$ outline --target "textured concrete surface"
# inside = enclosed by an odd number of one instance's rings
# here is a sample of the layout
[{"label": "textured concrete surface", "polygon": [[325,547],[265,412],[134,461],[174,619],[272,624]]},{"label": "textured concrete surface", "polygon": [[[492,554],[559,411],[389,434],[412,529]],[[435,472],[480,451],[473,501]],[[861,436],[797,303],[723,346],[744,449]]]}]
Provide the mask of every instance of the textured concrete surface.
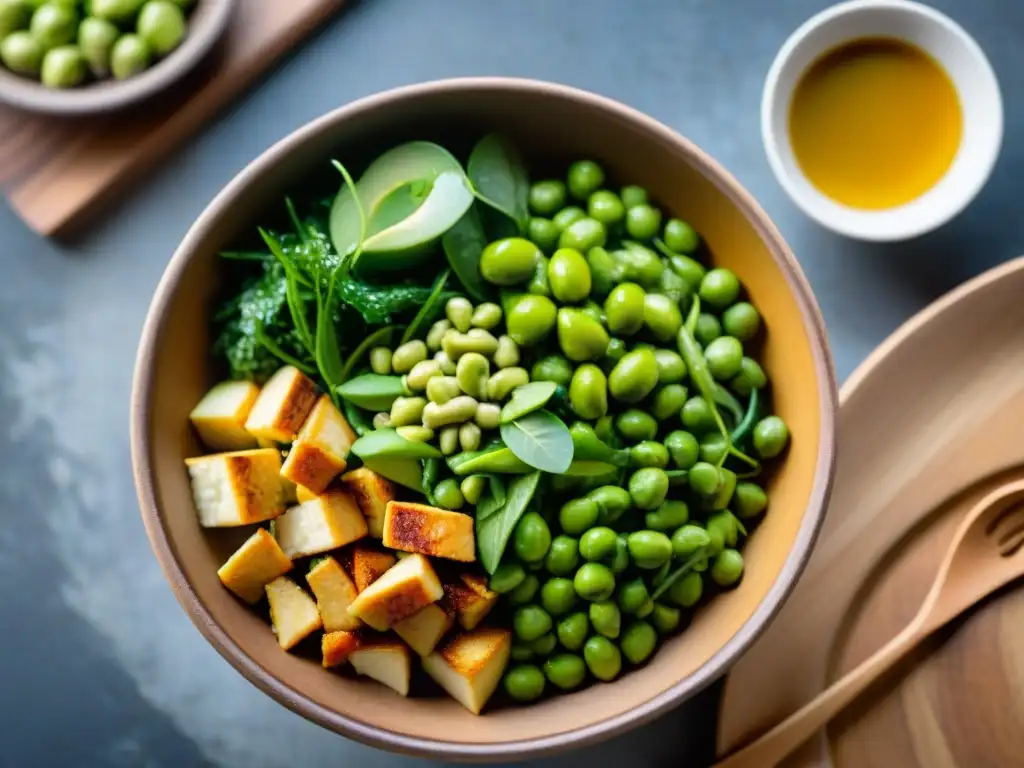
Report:
[{"label": "textured concrete surface", "polygon": [[[469,0],[368,0],[343,15],[146,183],[116,212],[74,245],[62,246],[36,238],[7,208],[0,209],[3,275],[0,281],[0,489],[0,651],[0,766],[154,766],[409,765],[413,762],[351,743],[293,716],[249,685],[207,646],[174,601],[150,553],[136,509],[128,461],[127,402],[135,346],[150,295],[172,250],[208,200],[247,162],[284,134],[338,104],[395,85],[455,75],[518,75],[562,81],[622,100],[673,126],[716,156],[759,198],[792,244],[810,278],[824,311],[842,378],[901,321],[953,285],[1024,250],[1024,218],[1019,215],[1018,181],[1024,171],[1024,107],[1019,100],[1024,70],[1024,6],[999,0],[939,0],[935,4],[959,18],[989,52],[1008,101],[1006,143],[996,174],[978,201],[950,227],[914,243],[880,248],[844,241],[817,228],[788,202],[770,174],[759,141],[758,110],[762,81],[773,55],[790,30],[827,3],[822,0],[525,0],[504,3]],[[548,762],[552,765],[704,765],[710,760],[717,692],[713,690],[652,725],[605,745]]]}]

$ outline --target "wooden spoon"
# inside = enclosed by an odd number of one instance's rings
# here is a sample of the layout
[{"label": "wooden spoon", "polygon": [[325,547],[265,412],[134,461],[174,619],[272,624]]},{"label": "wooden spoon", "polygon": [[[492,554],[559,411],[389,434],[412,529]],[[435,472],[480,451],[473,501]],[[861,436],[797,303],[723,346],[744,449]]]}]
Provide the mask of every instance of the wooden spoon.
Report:
[{"label": "wooden spoon", "polygon": [[1024,481],[1016,481],[999,488],[980,501],[967,515],[954,536],[931,589],[919,612],[907,627],[885,646],[798,711],[751,743],[717,763],[713,768],[772,768],[795,750],[932,633],[998,589],[1024,575]]}]

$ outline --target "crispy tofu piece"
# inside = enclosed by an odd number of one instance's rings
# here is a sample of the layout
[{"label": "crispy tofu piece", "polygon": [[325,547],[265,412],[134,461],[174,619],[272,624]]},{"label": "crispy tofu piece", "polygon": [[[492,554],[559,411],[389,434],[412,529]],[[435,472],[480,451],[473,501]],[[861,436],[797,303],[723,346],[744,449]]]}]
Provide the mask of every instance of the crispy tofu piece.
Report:
[{"label": "crispy tofu piece", "polygon": [[367,522],[370,536],[381,540],[383,534],[386,505],[395,498],[394,488],[391,482],[376,472],[366,467],[362,467],[342,475],[342,483],[357,501]]},{"label": "crispy tofu piece", "polygon": [[213,451],[236,451],[256,447],[256,439],[245,429],[245,423],[260,392],[259,387],[252,382],[242,381],[224,381],[212,387],[191,412],[190,419],[200,439],[206,447]]},{"label": "crispy tofu piece", "polygon": [[322,627],[321,618],[313,599],[294,582],[284,577],[279,577],[265,586],[270,609],[271,620],[280,646],[285,650],[289,650],[310,634]]},{"label": "crispy tofu piece", "polygon": [[423,659],[423,666],[427,673],[454,698],[474,714],[479,714],[497,687],[507,666],[511,648],[511,632],[503,629],[484,628],[459,634],[443,642],[434,653]]},{"label": "crispy tofu piece", "polygon": [[353,499],[344,490],[335,489],[289,509],[275,521],[275,535],[284,552],[292,559],[321,553],[338,548],[367,535],[366,523]]},{"label": "crispy tofu piece", "polygon": [[254,438],[279,442],[292,442],[315,404],[317,397],[315,383],[293,366],[285,366],[274,373],[261,390],[245,422],[245,428]]},{"label": "crispy tofu piece", "polygon": [[323,492],[334,478],[345,469],[349,449],[356,439],[356,435],[328,395],[322,395],[301,428],[282,469],[282,475],[316,494]]},{"label": "crispy tofu piece", "polygon": [[313,492],[302,486],[295,486],[295,499],[297,503],[302,503],[316,499],[319,494]]},{"label": "crispy tofu piece", "polygon": [[427,505],[407,502],[389,501],[386,507],[383,540],[385,546],[395,549],[464,562],[474,562],[476,557],[475,552],[474,519],[462,513],[448,511]]},{"label": "crispy tofu piece", "polygon": [[239,548],[217,572],[222,584],[250,605],[256,603],[264,596],[264,588],[267,584],[291,570],[292,563],[269,532],[260,528]]},{"label": "crispy tofu piece", "polygon": [[442,638],[454,624],[454,620],[451,614],[443,608],[439,602],[428,605],[421,609],[411,616],[396,623],[393,627],[394,631],[419,655],[425,657],[431,653]]},{"label": "crispy tofu piece", "polygon": [[349,608],[349,613],[379,631],[385,631],[398,622],[412,615],[427,605],[440,599],[444,593],[437,575],[428,560],[421,556],[414,556],[398,562],[359,594]]},{"label": "crispy tofu piece", "polygon": [[488,589],[487,579],[481,575],[464,573],[458,579],[444,583],[446,601],[454,611],[460,625],[466,630],[474,630],[499,601],[499,594]]},{"label": "crispy tofu piece", "polygon": [[322,638],[322,664],[324,668],[328,668],[346,663],[351,655],[360,645],[360,637],[358,633],[350,631],[325,632]]},{"label": "crispy tofu piece", "polygon": [[380,682],[404,696],[408,695],[411,676],[411,657],[408,648],[400,641],[387,638],[383,638],[363,642],[350,654],[349,659],[357,673],[364,675]]},{"label": "crispy tofu piece", "polygon": [[394,554],[358,544],[351,548],[349,570],[358,592],[363,591],[396,564],[397,560]]},{"label": "crispy tofu piece", "polygon": [[315,445],[298,440],[292,444],[281,470],[282,477],[316,494],[323,492],[331,482],[346,466],[345,460],[334,456]]},{"label": "crispy tofu piece", "polygon": [[281,461],[280,453],[273,449],[254,449],[185,459],[200,523],[203,527],[230,527],[256,523],[275,518],[284,512],[283,493],[279,474]]},{"label": "crispy tofu piece", "polygon": [[329,633],[341,630],[350,631],[358,630],[362,623],[348,613],[348,608],[357,596],[357,590],[351,579],[339,563],[333,557],[327,557],[311,568],[306,577],[308,583],[316,599],[318,608],[323,622],[324,630]]}]

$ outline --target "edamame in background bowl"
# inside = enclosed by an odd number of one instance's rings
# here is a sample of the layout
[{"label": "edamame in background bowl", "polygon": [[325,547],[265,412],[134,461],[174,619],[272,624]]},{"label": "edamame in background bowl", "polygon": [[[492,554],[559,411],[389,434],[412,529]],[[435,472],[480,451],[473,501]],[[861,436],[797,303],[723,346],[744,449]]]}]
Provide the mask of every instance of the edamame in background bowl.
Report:
[{"label": "edamame in background bowl", "polygon": [[202,58],[227,24],[232,0],[0,0],[0,98],[17,106],[42,111],[65,113],[84,113],[114,109],[147,97],[177,79]]},{"label": "edamame in background bowl", "polygon": [[332,113],[289,137],[240,175],[203,216],[176,255],[158,291],[139,353],[133,417],[133,453],[145,521],[155,548],[183,604],[218,649],[258,685],[308,717],[365,742],[440,757],[521,757],[594,740],[640,722],[691,695],[722,673],[775,611],[807,558],[831,481],[835,387],[819,315],[800,271],[765,216],[725,172],[689,143],[639,113],[594,95],[539,82],[487,79],[443,82],[397,90]]}]

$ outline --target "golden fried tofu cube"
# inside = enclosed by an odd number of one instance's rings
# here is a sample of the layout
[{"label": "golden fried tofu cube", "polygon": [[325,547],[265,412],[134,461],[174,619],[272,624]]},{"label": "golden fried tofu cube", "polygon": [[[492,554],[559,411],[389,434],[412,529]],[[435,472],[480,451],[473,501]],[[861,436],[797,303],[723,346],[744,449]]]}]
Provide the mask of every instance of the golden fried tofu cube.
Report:
[{"label": "golden fried tofu cube", "polygon": [[431,653],[442,638],[454,624],[454,620],[451,614],[438,603],[431,603],[407,618],[396,623],[393,627],[394,631],[419,655],[425,657]]},{"label": "golden fried tofu cube", "polygon": [[472,517],[461,513],[444,510],[427,505],[400,501],[389,501],[386,507],[383,540],[385,546],[395,549],[465,562],[473,562],[476,556],[475,551],[474,521]]},{"label": "golden fried tofu cube", "polygon": [[291,558],[313,555],[335,549],[367,535],[366,523],[354,501],[348,493],[340,489],[335,489],[289,509],[276,520],[275,535],[284,552]]},{"label": "golden fried tofu cube", "polygon": [[245,428],[254,438],[279,442],[293,442],[317,399],[316,386],[307,376],[293,366],[285,366],[273,374],[263,387],[253,406],[245,423]]},{"label": "golden fried tofu cube", "polygon": [[351,654],[359,647],[360,637],[358,633],[350,631],[325,632],[322,638],[322,664],[325,669],[343,664],[348,661]]},{"label": "golden fried tofu cube", "polygon": [[342,483],[357,501],[367,521],[370,536],[381,540],[383,534],[386,505],[395,498],[394,488],[391,482],[376,472],[366,467],[362,467],[342,475]]},{"label": "golden fried tofu cube", "polygon": [[355,441],[356,435],[328,395],[322,395],[300,430],[282,469],[282,475],[315,493],[321,493],[338,474],[344,470],[350,447]]},{"label": "golden fried tofu cube", "polygon": [[369,586],[378,579],[397,562],[395,555],[372,547],[357,544],[351,548],[349,570],[358,592],[362,592]]},{"label": "golden fried tofu cube", "polygon": [[474,714],[479,714],[497,687],[508,664],[511,647],[511,634],[508,630],[492,628],[483,628],[459,634],[443,642],[434,653],[423,659],[423,667],[432,678],[454,698]]},{"label": "golden fried tofu cube", "polygon": [[434,569],[425,557],[415,556],[399,561],[359,594],[349,608],[349,613],[379,631],[385,631],[398,622],[412,615],[427,605],[440,599],[443,595],[443,588]]},{"label": "golden fried tofu cube", "polygon": [[274,537],[267,531],[261,528],[256,531],[224,564],[217,572],[222,583],[244,601],[250,604],[255,604],[263,597],[265,585],[292,569],[292,562],[281,549]]},{"label": "golden fried tofu cube", "polygon": [[332,557],[326,557],[311,568],[306,577],[307,582],[316,598],[318,608],[323,622],[324,630],[329,633],[341,630],[352,631],[357,630],[362,624],[348,613],[348,608],[359,593],[351,579],[339,563]]},{"label": "golden fried tofu cube", "polygon": [[279,577],[265,586],[270,609],[271,620],[281,649],[288,650],[313,632],[322,627],[322,621],[316,605],[312,598],[295,583],[287,578]]},{"label": "golden fried tofu cube", "polygon": [[411,657],[408,648],[400,641],[388,638],[381,638],[363,642],[350,654],[349,659],[356,672],[380,682],[404,696],[408,695],[411,676]]},{"label": "golden fried tofu cube", "polygon": [[465,573],[460,575],[458,580],[445,583],[444,586],[446,599],[454,611],[460,625],[466,630],[474,630],[495,606],[499,599],[499,594],[488,589],[488,580],[481,575]]},{"label": "golden fried tofu cube", "polygon": [[281,470],[282,477],[296,484],[297,487],[303,487],[317,494],[325,490],[330,483],[346,466],[345,460],[336,457],[315,445],[298,440],[292,444]]},{"label": "golden fried tofu cube", "polygon": [[190,413],[190,420],[200,439],[207,448],[214,451],[236,451],[256,447],[256,439],[245,429],[245,423],[260,392],[259,386],[247,381],[224,381],[211,388]]},{"label": "golden fried tofu cube", "polygon": [[302,486],[295,486],[295,501],[298,503],[303,503],[309,501],[314,500],[319,494],[313,492]]},{"label": "golden fried tofu cube", "polygon": [[279,474],[281,461],[280,453],[273,449],[254,449],[185,459],[200,523],[203,527],[230,527],[256,523],[275,518],[284,512],[283,493]]}]

